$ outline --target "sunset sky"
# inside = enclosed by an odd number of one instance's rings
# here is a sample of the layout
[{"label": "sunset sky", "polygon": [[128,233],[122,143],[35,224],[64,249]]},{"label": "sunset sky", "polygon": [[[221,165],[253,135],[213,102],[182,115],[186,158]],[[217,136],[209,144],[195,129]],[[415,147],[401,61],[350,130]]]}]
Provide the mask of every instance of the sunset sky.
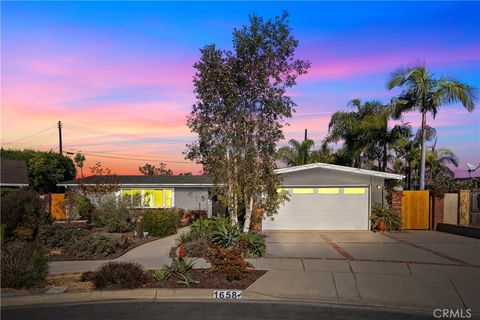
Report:
[{"label": "sunset sky", "polygon": [[[312,68],[289,93],[299,106],[285,131],[286,141],[291,138],[302,139],[305,127],[318,147],[326,134],[330,116],[333,112],[346,109],[348,101],[355,98],[388,101],[399,91],[389,91],[384,87],[389,73],[399,66],[423,60],[438,77],[449,76],[480,88],[480,2],[455,3],[445,2],[364,3],[354,2],[255,3],[189,2],[135,2],[1,2],[1,146],[11,148],[58,149],[56,122],[63,121],[64,150],[87,153],[87,167],[98,160],[118,174],[138,174],[138,165],[163,161],[177,173],[186,171],[199,172],[199,167],[183,158],[184,145],[195,138],[186,125],[186,117],[195,101],[192,82],[193,64],[199,57],[199,48],[214,42],[219,48],[230,49],[232,29],[248,23],[248,15],[254,13],[269,19],[287,9],[294,36],[300,41],[296,57],[311,61]],[[480,107],[477,100],[477,109],[471,114],[459,106],[445,106],[435,120],[428,119],[429,124],[438,130],[438,147],[450,148],[460,159],[460,166],[456,171],[459,176],[466,176],[465,162],[480,163]],[[419,126],[420,114],[412,113],[404,118],[415,127]],[[106,158],[92,155],[137,159],[131,160]]]}]

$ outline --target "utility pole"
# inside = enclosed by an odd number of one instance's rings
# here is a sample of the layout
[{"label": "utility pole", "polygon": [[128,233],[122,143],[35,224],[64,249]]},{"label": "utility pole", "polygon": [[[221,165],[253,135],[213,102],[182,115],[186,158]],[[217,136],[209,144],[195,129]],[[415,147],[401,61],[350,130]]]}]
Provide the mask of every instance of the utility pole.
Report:
[{"label": "utility pole", "polygon": [[62,125],[61,121],[58,121],[59,140],[59,151],[62,155],[63,154],[62,139]]},{"label": "utility pole", "polygon": [[305,129],[304,140],[305,142],[307,139],[307,129]]}]

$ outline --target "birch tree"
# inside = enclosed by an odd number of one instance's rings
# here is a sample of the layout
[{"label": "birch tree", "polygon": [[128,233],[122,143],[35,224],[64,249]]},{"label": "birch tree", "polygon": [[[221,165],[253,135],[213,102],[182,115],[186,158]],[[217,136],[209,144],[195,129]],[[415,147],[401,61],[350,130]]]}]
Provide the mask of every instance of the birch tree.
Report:
[{"label": "birch tree", "polygon": [[201,56],[194,66],[196,72],[193,80],[197,102],[193,106],[187,122],[192,132],[198,134],[198,139],[187,146],[186,157],[202,165],[205,172],[214,180],[214,191],[221,201],[228,207],[232,223],[238,223],[239,207],[243,205],[245,209],[244,233],[249,231],[252,214],[258,208],[262,208],[265,215],[270,216],[276,213],[280,204],[286,199],[285,195],[276,191],[281,185],[281,178],[275,174],[276,144],[284,138],[282,129],[295,110],[295,103],[286,93],[287,89],[295,85],[297,77],[307,72],[309,62],[294,58],[298,42],[291,33],[288,21],[288,15],[285,11],[280,17],[265,21],[260,17],[254,15],[249,18],[249,25],[233,30],[233,50],[220,50],[213,43],[201,49]]}]

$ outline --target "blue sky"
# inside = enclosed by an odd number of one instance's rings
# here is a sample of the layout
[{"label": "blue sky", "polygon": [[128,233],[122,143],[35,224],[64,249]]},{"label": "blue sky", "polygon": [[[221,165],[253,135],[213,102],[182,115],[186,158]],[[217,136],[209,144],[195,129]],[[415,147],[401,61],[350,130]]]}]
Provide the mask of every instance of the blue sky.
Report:
[{"label": "blue sky", "polygon": [[[231,31],[248,23],[248,15],[253,13],[269,19],[288,10],[293,34],[299,41],[297,57],[311,61],[313,67],[290,92],[299,106],[285,131],[286,141],[291,138],[301,139],[306,127],[318,146],[326,133],[329,118],[332,112],[345,109],[348,101],[355,98],[389,100],[397,91],[387,91],[384,85],[390,71],[402,65],[424,60],[437,76],[450,76],[476,87],[480,86],[480,2],[182,2],[2,2],[2,144],[49,127],[62,120],[65,126],[65,143],[68,148],[93,153],[124,154],[167,162],[177,172],[199,170],[196,166],[183,160],[184,145],[195,138],[185,125],[185,118],[195,100],[192,90],[193,63],[199,58],[199,48],[211,43],[225,49],[231,48]],[[438,129],[438,146],[452,149],[459,156],[462,166],[456,171],[461,175],[466,174],[464,162],[478,163],[480,159],[480,108],[470,114],[457,105],[443,108],[436,120],[429,119],[429,124]],[[47,149],[56,147],[56,133],[48,131],[44,134],[8,146]],[[105,159],[87,156],[88,162],[100,160],[119,173],[134,173],[142,161]],[[416,127],[419,123],[419,114],[410,114],[404,119]]]}]

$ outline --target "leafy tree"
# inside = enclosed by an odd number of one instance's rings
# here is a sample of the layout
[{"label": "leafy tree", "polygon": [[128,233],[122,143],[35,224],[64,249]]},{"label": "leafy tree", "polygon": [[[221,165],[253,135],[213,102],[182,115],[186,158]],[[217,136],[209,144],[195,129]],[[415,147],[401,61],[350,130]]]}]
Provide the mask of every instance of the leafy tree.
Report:
[{"label": "leafy tree", "polygon": [[37,190],[44,192],[51,192],[57,189],[56,183],[75,178],[76,174],[76,170],[73,161],[69,158],[60,154],[52,152],[46,152],[44,153],[36,153],[29,161],[29,170],[33,177],[31,182],[33,187]]},{"label": "leafy tree", "polygon": [[431,113],[434,119],[441,106],[460,102],[467,111],[472,112],[475,107],[474,101],[475,99],[472,86],[447,78],[436,79],[427,67],[423,64],[419,64],[408,67],[399,68],[392,73],[387,84],[388,90],[398,86],[403,89],[402,93],[392,102],[395,111],[394,116],[399,119],[406,112],[416,110],[422,114],[421,133],[421,146],[420,179],[419,187],[422,191],[425,187],[425,168],[427,148],[426,145],[426,117],[427,113]]},{"label": "leafy tree", "polygon": [[27,165],[30,184],[35,190],[46,193],[58,191],[56,184],[62,181],[73,179],[76,175],[75,165],[71,159],[61,154],[52,151],[46,152],[36,151],[28,149],[22,150],[15,150],[1,149],[1,157],[5,159],[10,159],[25,160]]},{"label": "leafy tree", "polygon": [[202,164],[204,170],[213,180],[215,184],[214,190],[222,202],[228,206],[232,223],[238,223],[239,205],[244,205],[246,209],[243,232],[249,231],[252,213],[256,207],[263,208],[266,215],[274,215],[285,196],[276,191],[281,184],[281,178],[275,174],[276,144],[284,137],[282,130],[286,119],[291,117],[295,104],[291,98],[286,95],[286,89],[295,85],[297,77],[305,73],[309,66],[308,62],[294,59],[294,54],[299,42],[292,36],[287,17],[285,13],[280,17],[266,21],[256,15],[250,16],[250,24],[233,31],[233,51],[221,51],[212,44],[201,49],[201,58],[194,66],[196,73],[194,77],[194,83],[197,102],[193,107],[187,123],[192,131],[198,134],[198,140],[187,146],[186,157]]},{"label": "leafy tree", "polygon": [[80,153],[77,153],[74,158],[74,162],[76,165],[76,166],[80,168],[81,172],[82,179],[84,177],[83,170],[84,163],[86,159],[84,155]]},{"label": "leafy tree", "polygon": [[154,175],[173,175],[173,171],[170,169],[168,169],[166,164],[161,162],[160,162],[158,167],[155,166],[148,163],[146,163],[143,167],[139,167],[139,172],[145,175],[149,175],[153,176]]},{"label": "leafy tree", "polygon": [[[97,207],[98,207],[104,197],[109,195],[114,192],[118,191],[120,189],[117,177],[109,168],[104,168],[100,162],[96,162],[95,165],[89,168],[90,170],[91,177],[81,178],[83,179],[78,179],[78,184],[82,194],[88,197],[89,200]],[[95,219],[94,215],[91,219]]]}]

